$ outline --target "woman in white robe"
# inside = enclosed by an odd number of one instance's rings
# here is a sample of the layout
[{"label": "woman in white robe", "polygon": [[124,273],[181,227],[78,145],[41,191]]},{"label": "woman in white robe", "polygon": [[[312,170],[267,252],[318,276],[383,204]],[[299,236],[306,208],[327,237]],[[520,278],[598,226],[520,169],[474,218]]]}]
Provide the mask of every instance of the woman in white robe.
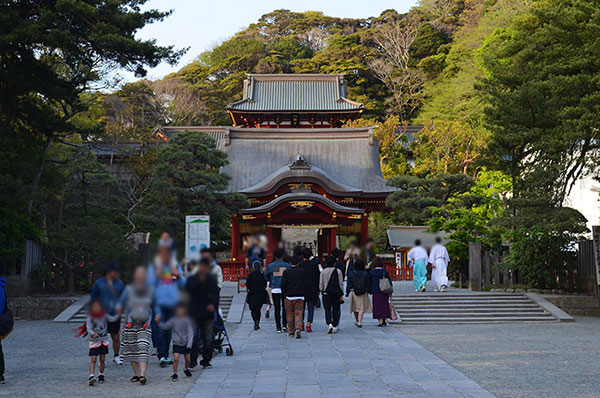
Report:
[{"label": "woman in white robe", "polygon": [[436,243],[431,250],[428,261],[433,265],[431,279],[434,291],[438,291],[445,292],[448,285],[447,268],[450,260],[447,249],[441,244],[441,239],[436,237]]}]

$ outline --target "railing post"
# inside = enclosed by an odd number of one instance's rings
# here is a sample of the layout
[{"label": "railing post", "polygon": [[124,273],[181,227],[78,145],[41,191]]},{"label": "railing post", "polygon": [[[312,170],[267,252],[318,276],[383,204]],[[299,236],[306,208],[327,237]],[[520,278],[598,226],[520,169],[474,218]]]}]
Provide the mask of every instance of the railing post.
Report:
[{"label": "railing post", "polygon": [[481,274],[482,270],[481,251],[481,242],[469,242],[469,289],[473,291],[481,291]]}]

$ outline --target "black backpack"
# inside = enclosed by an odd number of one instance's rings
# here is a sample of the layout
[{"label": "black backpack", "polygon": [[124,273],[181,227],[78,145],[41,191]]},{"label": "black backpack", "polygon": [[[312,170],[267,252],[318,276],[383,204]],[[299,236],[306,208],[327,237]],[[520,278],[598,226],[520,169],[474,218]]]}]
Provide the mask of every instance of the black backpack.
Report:
[{"label": "black backpack", "polygon": [[367,291],[366,284],[367,286],[367,276],[366,272],[361,272],[357,275],[355,272],[353,279],[352,277],[352,289],[353,287],[354,294],[359,296],[365,294]]},{"label": "black backpack", "polygon": [[326,287],[325,292],[327,295],[332,296],[337,296],[341,297],[343,295],[343,291],[340,289],[339,282],[339,278],[338,271],[337,267],[332,267],[333,271]]}]

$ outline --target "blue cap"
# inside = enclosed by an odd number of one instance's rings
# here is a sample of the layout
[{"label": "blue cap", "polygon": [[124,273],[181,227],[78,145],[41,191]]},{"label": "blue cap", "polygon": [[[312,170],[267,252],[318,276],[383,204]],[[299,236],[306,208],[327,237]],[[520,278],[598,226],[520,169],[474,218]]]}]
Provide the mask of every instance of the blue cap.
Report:
[{"label": "blue cap", "polygon": [[108,272],[114,271],[119,272],[120,272],[120,268],[117,262],[115,261],[110,261],[106,266],[105,271]]}]

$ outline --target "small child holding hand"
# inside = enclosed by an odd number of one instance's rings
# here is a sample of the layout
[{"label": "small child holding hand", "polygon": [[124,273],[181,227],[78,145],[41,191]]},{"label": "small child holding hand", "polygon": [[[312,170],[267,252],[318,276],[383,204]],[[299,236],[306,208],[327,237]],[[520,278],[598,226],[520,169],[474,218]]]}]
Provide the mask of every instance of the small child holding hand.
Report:
[{"label": "small child holding hand", "polygon": [[[90,304],[90,311],[87,317],[85,327],[85,333],[87,333],[87,338],[89,347],[90,365],[90,373],[88,381],[89,386],[93,386],[96,382],[103,383],[105,380],[104,372],[105,368],[105,357],[108,352],[108,348],[110,343],[110,336],[107,330],[108,322],[113,322],[118,319],[118,315],[112,316],[108,315],[104,310],[102,303],[99,299],[95,299]],[[99,358],[99,375],[97,380],[95,377],[95,372],[96,362]]]},{"label": "small child holding hand", "polygon": [[160,315],[156,314],[155,319],[161,329],[171,330],[173,346],[173,374],[171,380],[178,381],[178,365],[180,356],[183,355],[185,364],[184,373],[187,377],[191,377],[192,374],[189,368],[190,362],[192,342],[193,344],[194,330],[192,320],[188,317],[187,306],[183,303],[178,303],[175,309],[175,316],[171,318],[166,322],[160,322]]}]

